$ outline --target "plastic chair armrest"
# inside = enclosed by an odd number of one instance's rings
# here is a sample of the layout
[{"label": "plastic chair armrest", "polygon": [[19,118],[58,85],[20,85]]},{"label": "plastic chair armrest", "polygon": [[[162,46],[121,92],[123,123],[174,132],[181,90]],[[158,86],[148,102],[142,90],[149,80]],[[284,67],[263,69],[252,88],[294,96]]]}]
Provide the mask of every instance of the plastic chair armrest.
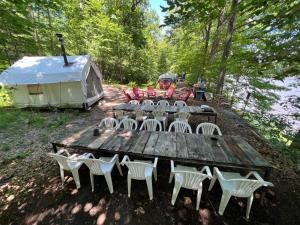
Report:
[{"label": "plastic chair armrest", "polygon": [[213,176],[215,176],[215,174],[218,178],[219,179],[224,180],[222,181],[227,181],[223,176],[222,174],[217,167],[214,167],[214,172]]},{"label": "plastic chair armrest", "polygon": [[66,153],[69,158],[71,155],[66,149],[62,149],[58,151],[57,154],[61,155],[62,153]]},{"label": "plastic chair armrest", "polygon": [[111,160],[110,159],[110,163],[116,162],[117,161],[119,157],[118,154],[115,154]]},{"label": "plastic chair armrest", "polygon": [[156,168],[157,166],[158,161],[158,157],[155,157],[154,164],[153,163],[153,168]]},{"label": "plastic chair armrest", "polygon": [[126,155],[125,155],[122,160],[120,164],[123,165],[124,165],[126,161],[130,161],[129,157]]},{"label": "plastic chair armrest", "polygon": [[175,170],[174,161],[172,159],[171,162],[171,172],[173,172],[174,174]]},{"label": "plastic chair armrest", "polygon": [[247,179],[252,175],[258,180],[260,181],[264,181],[260,175],[255,171],[251,171],[246,175],[245,179],[246,177]]},{"label": "plastic chair armrest", "polygon": [[210,180],[212,177],[211,171],[210,170],[208,166],[204,166],[201,170],[200,172],[203,173],[205,171],[207,175],[207,176]]},{"label": "plastic chair armrest", "polygon": [[262,182],[263,184],[263,186],[273,186],[275,185],[270,182],[268,182],[264,180],[263,179],[256,171],[252,171],[248,173],[245,178],[248,178],[252,175],[258,180]]}]

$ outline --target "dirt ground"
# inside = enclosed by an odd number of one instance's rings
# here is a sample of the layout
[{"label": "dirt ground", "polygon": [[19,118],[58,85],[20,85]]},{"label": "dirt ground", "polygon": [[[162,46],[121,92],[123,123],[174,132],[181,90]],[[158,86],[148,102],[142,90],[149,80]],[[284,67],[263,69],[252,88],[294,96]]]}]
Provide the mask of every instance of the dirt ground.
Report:
[{"label": "dirt ground", "polygon": [[[169,162],[159,160],[158,169],[158,180],[154,185],[154,201],[149,200],[146,184],[144,181],[132,181],[132,198],[127,198],[127,172],[123,167],[124,177],[120,176],[116,168],[112,174],[114,193],[110,194],[103,176],[96,176],[95,181],[95,192],[91,191],[88,169],[84,166],[80,169],[81,189],[77,190],[73,178],[66,173],[64,188],[61,184],[58,164],[49,159],[45,153],[51,151],[51,142],[61,136],[70,134],[86,126],[96,124],[106,115],[112,115],[112,107],[125,100],[118,89],[105,85],[105,98],[101,101],[88,112],[79,112],[72,116],[72,120],[63,126],[46,133],[43,128],[37,128],[30,130],[22,129],[22,137],[17,131],[15,136],[0,132],[0,142],[12,143],[14,152],[30,149],[32,153],[29,157],[16,158],[8,163],[6,159],[10,153],[0,152],[0,225],[17,224],[36,225],[45,224],[49,225],[60,224],[68,225],[85,224],[145,224],[169,225],[207,224],[216,225],[220,224],[235,225],[251,224],[266,225],[300,224],[300,199],[299,173],[293,163],[277,152],[271,149],[266,142],[262,140],[244,120],[229,110],[218,106],[212,102],[205,103],[213,106],[219,113],[217,123],[224,134],[230,134],[241,135],[267,159],[274,167],[270,181],[275,185],[268,189],[262,199],[262,188],[255,193],[255,197],[252,207],[249,221],[245,220],[246,203],[245,199],[231,198],[223,217],[216,213],[221,197],[222,192],[218,182],[210,192],[207,191],[209,182],[204,182],[203,192],[199,211],[195,211],[196,192],[182,189],[174,206],[170,205],[173,183],[168,185],[169,167]],[[207,119],[193,116],[190,121],[194,132],[197,124]],[[199,104],[199,102],[190,99],[188,104]],[[50,120],[52,112],[43,112],[48,115]]]}]

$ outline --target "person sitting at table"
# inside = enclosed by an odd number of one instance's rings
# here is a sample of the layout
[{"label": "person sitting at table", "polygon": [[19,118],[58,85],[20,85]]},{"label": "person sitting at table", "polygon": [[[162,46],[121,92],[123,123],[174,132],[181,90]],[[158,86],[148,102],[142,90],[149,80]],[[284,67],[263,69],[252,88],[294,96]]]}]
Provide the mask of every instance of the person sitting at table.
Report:
[{"label": "person sitting at table", "polygon": [[202,100],[207,101],[206,97],[205,96],[205,80],[200,78],[199,76],[198,81],[198,82],[194,84],[194,99],[196,99],[197,91],[202,92],[201,99],[204,99]]}]

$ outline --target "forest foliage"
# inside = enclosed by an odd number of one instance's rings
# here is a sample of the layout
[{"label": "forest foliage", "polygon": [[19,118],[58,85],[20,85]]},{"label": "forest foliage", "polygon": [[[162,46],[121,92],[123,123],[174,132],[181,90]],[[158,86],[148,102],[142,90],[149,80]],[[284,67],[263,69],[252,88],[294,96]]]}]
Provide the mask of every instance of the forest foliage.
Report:
[{"label": "forest foliage", "polygon": [[[290,125],[285,118],[272,116],[267,113],[273,103],[277,101],[279,97],[271,91],[283,88],[270,84],[270,80],[282,80],[290,76],[299,77],[300,62],[300,7],[299,1],[295,0],[241,0],[166,0],[167,6],[161,8],[167,15],[162,26],[159,22],[159,17],[151,8],[148,0],[1,0],[0,5],[0,72],[25,55],[61,55],[55,33],[63,33],[68,55],[89,54],[101,70],[105,80],[122,83],[134,82],[138,84],[156,81],[161,73],[171,71],[179,74],[186,73],[188,83],[194,83],[200,77],[208,81],[208,90],[213,92],[227,94],[231,102],[245,101],[245,96],[239,93],[251,93],[251,100],[254,104],[255,110],[248,110],[244,116],[251,121],[258,121],[258,129],[263,124],[269,135],[282,143],[292,139],[297,131],[289,129]],[[300,103],[299,96],[291,96],[288,103],[290,107],[299,107]],[[295,86],[300,86],[300,82],[297,78]],[[246,85],[242,85],[241,80],[247,81]]]}]

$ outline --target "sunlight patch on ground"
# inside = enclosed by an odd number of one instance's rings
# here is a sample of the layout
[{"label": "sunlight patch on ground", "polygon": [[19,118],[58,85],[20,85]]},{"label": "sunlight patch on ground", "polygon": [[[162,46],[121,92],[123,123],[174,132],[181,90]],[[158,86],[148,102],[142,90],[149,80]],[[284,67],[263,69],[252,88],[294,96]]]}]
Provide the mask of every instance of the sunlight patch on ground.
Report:
[{"label": "sunlight patch on ground", "polygon": [[76,205],[75,204],[75,208],[74,206],[73,209],[71,211],[72,214],[76,214],[80,212],[82,208],[82,205],[80,204]]},{"label": "sunlight patch on ground", "polygon": [[89,212],[90,216],[94,216],[98,213],[103,210],[103,207],[101,206],[95,206],[91,208]]},{"label": "sunlight patch on ground", "polygon": [[200,223],[201,221],[203,225],[206,225],[211,224],[211,214],[210,210],[209,210],[205,208],[204,209],[200,209],[199,211],[200,219]]},{"label": "sunlight patch on ground", "polygon": [[106,215],[107,214],[103,213],[98,217],[97,221],[97,225],[103,225],[106,219]]},{"label": "sunlight patch on ground", "polygon": [[115,211],[114,217],[116,221],[119,221],[121,217],[120,213],[117,211],[116,213]]},{"label": "sunlight patch on ground", "polygon": [[91,210],[93,206],[93,204],[88,202],[88,203],[85,204],[84,208],[84,212],[87,212]]}]

